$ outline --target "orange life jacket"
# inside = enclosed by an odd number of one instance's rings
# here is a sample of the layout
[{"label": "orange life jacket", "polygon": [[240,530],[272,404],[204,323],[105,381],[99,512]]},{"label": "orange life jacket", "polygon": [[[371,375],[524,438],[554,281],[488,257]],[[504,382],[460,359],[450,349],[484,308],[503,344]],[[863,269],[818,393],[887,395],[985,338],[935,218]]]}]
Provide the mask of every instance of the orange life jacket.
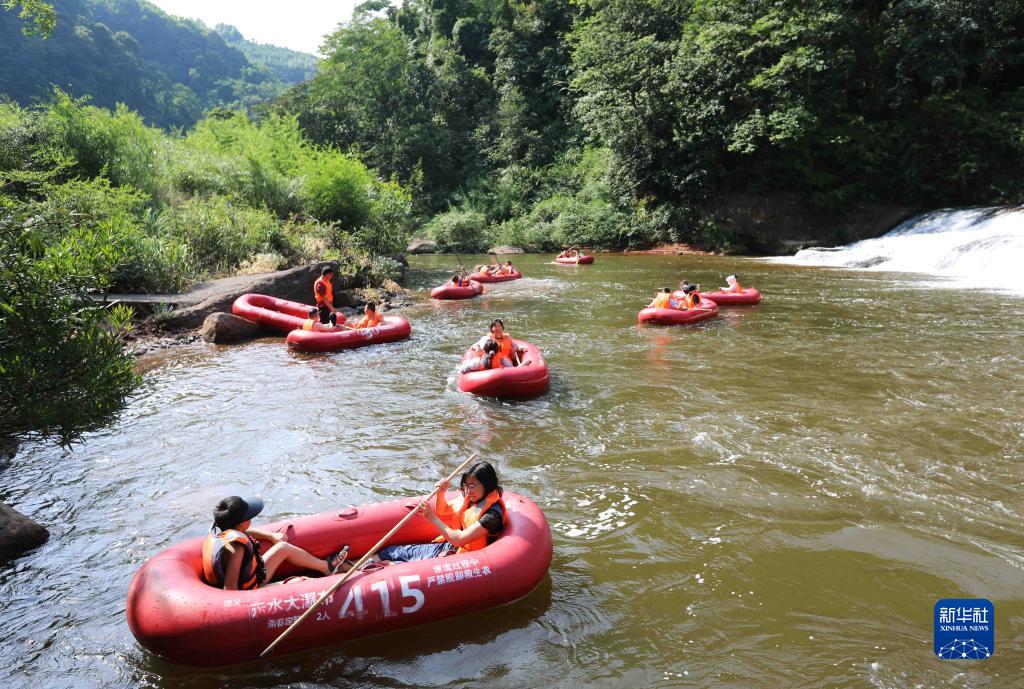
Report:
[{"label": "orange life jacket", "polygon": [[228,561],[224,547],[230,543],[239,544],[245,549],[239,571],[238,582],[239,591],[257,588],[263,582],[265,575],[263,561],[259,554],[259,547],[255,540],[245,532],[229,529],[216,534],[212,529],[203,542],[202,551],[204,577],[209,585],[223,588],[225,583],[225,571]]},{"label": "orange life jacket", "polygon": [[314,329],[314,325],[315,321],[312,319],[307,319],[303,321],[302,330],[307,331],[311,331]]},{"label": "orange life jacket", "polygon": [[[445,500],[443,495],[439,494],[435,510],[439,518],[451,528],[462,530],[470,528],[473,524],[477,523],[482,515],[494,505],[498,505],[502,518],[503,526],[507,521],[507,509],[498,490],[493,490],[485,498],[475,505],[471,505],[464,495],[457,511]],[[488,545],[490,534],[485,531],[484,535],[458,548],[457,553],[481,550]],[[443,542],[445,537],[439,537],[433,542]]]},{"label": "orange life jacket", "polygon": [[314,295],[317,305],[327,304],[333,307],[333,288],[330,281],[321,276],[314,282]]},{"label": "orange life jacket", "polygon": [[696,292],[691,292],[686,295],[684,302],[687,309],[692,309],[697,307],[700,303],[700,298]]},{"label": "orange life jacket", "polygon": [[737,279],[733,285],[724,290],[725,292],[736,293],[740,293],[744,291]]},{"label": "orange life jacket", "polygon": [[671,308],[670,302],[671,296],[669,293],[661,292],[656,295],[654,302],[654,308]]},{"label": "orange life jacket", "polygon": [[495,340],[499,346],[499,350],[496,356],[498,358],[505,356],[512,362],[513,348],[512,338],[507,333],[503,333],[501,339],[495,338],[492,333],[491,338]]},{"label": "orange life jacket", "polygon": [[358,329],[370,328],[375,327],[381,323],[384,317],[378,312],[372,312],[372,313],[364,315],[357,323],[354,327]]}]

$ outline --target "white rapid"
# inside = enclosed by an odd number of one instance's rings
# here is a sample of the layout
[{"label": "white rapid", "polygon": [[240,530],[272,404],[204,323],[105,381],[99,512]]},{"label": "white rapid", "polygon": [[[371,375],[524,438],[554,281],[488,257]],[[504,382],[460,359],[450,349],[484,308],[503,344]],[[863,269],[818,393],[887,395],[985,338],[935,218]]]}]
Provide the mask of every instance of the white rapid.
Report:
[{"label": "white rapid", "polygon": [[915,216],[879,238],[864,240],[832,249],[805,249],[790,257],[781,257],[776,261],[801,265],[848,268],[878,271],[909,272],[941,276],[943,280],[933,282],[937,286],[984,288],[1024,293],[1024,279],[1019,272],[1024,264],[1024,206],[1013,208],[987,208],[960,210],[939,210]]}]

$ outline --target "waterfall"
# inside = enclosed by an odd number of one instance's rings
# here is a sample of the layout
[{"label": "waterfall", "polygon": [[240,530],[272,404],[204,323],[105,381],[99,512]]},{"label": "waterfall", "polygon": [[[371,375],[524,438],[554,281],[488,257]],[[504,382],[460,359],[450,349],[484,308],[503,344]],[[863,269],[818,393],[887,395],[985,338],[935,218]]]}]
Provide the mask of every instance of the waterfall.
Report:
[{"label": "waterfall", "polygon": [[916,216],[898,226],[883,236],[831,249],[805,249],[790,257],[780,257],[775,261],[802,265],[847,268],[880,271],[909,272],[936,275],[945,278],[939,285],[1010,290],[1024,293],[1024,275],[1017,272],[1024,267],[1024,206],[1013,208],[987,208],[933,211]]}]

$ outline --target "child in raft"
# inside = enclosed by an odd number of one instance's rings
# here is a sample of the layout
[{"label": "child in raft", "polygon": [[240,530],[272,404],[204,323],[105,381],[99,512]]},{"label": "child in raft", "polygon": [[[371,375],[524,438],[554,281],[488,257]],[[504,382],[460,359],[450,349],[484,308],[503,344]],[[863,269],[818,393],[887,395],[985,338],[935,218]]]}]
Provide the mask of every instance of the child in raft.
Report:
[{"label": "child in raft", "polygon": [[437,483],[438,490],[434,506],[426,502],[420,509],[420,513],[436,527],[440,535],[434,542],[425,544],[394,545],[383,548],[372,560],[384,565],[446,556],[453,553],[480,550],[495,540],[504,528],[507,511],[502,500],[502,492],[494,466],[487,462],[476,462],[462,476],[460,482],[461,496],[449,504],[444,494],[449,485],[443,480]]},{"label": "child in raft", "polygon": [[377,306],[375,302],[367,302],[364,308],[364,316],[354,324],[350,325],[342,325],[341,327],[352,330],[372,328],[378,326],[383,320],[383,316],[377,312]]},{"label": "child in raft", "polygon": [[471,350],[478,351],[483,351],[484,347],[489,340],[492,340],[498,344],[500,354],[511,362],[512,366],[525,366],[530,364],[530,360],[522,360],[521,355],[526,353],[526,348],[517,348],[513,343],[511,336],[504,332],[502,319],[495,319],[490,326],[490,334],[483,336],[478,342],[471,346]]},{"label": "child in raft", "polygon": [[508,357],[499,354],[499,345],[492,339],[488,339],[483,348],[481,356],[464,363],[459,370],[460,374],[500,368],[508,368],[513,366]]},{"label": "child in raft", "polygon": [[677,308],[678,304],[672,297],[671,291],[669,287],[663,287],[661,292],[657,293],[655,297],[647,308],[662,308],[664,309]]},{"label": "child in raft", "polygon": [[[323,560],[287,542],[287,534],[266,532],[251,528],[251,520],[264,509],[263,499],[232,496],[220,501],[214,509],[214,525],[204,541],[202,548],[204,578],[208,584],[227,590],[247,590],[256,588],[271,580],[280,566],[287,562],[302,569],[316,571],[323,575],[336,573],[344,569],[345,550]],[[262,555],[258,539],[275,543]]]}]

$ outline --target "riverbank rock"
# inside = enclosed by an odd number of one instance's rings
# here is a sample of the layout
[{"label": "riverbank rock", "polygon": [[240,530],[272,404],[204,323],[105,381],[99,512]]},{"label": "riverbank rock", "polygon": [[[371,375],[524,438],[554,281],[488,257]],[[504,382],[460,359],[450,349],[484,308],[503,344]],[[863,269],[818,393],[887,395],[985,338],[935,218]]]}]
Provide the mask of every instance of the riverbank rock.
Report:
[{"label": "riverbank rock", "polygon": [[219,344],[238,342],[254,339],[262,334],[261,326],[233,314],[222,312],[218,312],[208,315],[202,325],[200,335],[202,340],[212,343]]},{"label": "riverbank rock", "polygon": [[490,249],[489,253],[498,255],[519,254],[526,254],[525,250],[521,248],[507,245],[501,245]]},{"label": "riverbank rock", "polygon": [[428,239],[414,239],[409,244],[406,251],[410,254],[432,254],[438,251],[436,243]]},{"label": "riverbank rock", "polygon": [[188,329],[200,327],[208,315],[217,312],[230,312],[232,303],[241,295],[247,293],[267,294],[283,299],[305,303],[312,302],[312,286],[324,266],[331,265],[335,270],[334,284],[335,305],[349,306],[354,305],[351,295],[344,291],[365,285],[365,274],[347,275],[340,270],[337,261],[316,263],[271,273],[235,276],[205,283],[183,295],[177,295],[180,306],[157,317],[156,322],[161,329]]},{"label": "riverbank rock", "polygon": [[16,438],[8,437],[0,437],[0,470],[7,468],[16,455],[19,448],[19,443]]},{"label": "riverbank rock", "polygon": [[49,531],[0,501],[0,560],[12,559],[28,550],[44,543],[49,537]]}]

